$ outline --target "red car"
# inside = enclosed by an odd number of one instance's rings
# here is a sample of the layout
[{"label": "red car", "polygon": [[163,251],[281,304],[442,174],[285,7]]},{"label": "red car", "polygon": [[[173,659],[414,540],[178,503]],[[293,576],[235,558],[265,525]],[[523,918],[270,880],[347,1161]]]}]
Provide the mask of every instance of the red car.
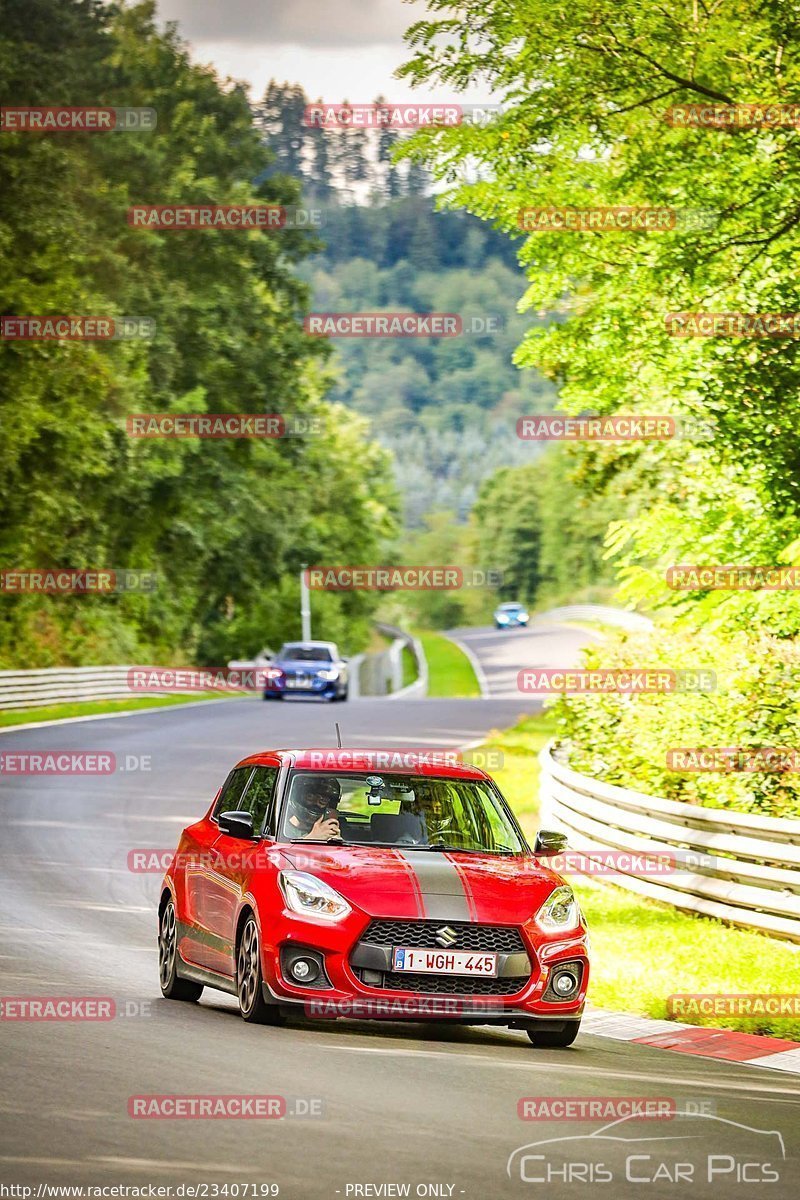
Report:
[{"label": "red car", "polygon": [[196,1001],[206,986],[237,995],[242,1016],[249,1022],[276,1023],[290,1010],[309,1016],[440,1020],[524,1028],[534,1046],[569,1046],[578,1032],[588,984],[588,932],[571,889],[545,862],[566,845],[562,834],[540,832],[531,851],[504,798],[488,775],[445,754],[321,749],[269,751],[250,756],[234,767],[203,819],[185,829],[161,891],[159,907],[159,967],[162,992],[166,998]]}]

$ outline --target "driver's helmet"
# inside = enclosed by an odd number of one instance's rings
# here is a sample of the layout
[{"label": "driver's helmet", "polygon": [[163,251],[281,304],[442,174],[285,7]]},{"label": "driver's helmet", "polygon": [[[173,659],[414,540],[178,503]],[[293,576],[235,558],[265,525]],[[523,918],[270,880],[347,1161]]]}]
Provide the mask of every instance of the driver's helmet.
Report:
[{"label": "driver's helmet", "polygon": [[310,775],[296,779],[291,796],[292,809],[299,822],[310,827],[329,810],[337,807],[341,798],[341,790],[338,780],[329,776],[320,776]]}]

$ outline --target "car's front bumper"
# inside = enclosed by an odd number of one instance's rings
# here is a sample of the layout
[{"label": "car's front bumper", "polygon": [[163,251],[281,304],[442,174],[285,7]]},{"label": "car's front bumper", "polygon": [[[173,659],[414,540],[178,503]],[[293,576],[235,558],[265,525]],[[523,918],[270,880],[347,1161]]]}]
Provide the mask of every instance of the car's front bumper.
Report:
[{"label": "car's front bumper", "polygon": [[[498,977],[491,978],[440,975],[414,976],[408,982],[391,971],[390,947],[363,941],[375,922],[354,912],[346,921],[334,926],[290,917],[278,922],[273,943],[264,946],[265,996],[269,1002],[302,1007],[308,1017],[407,1020],[446,1020],[463,1023],[527,1024],[578,1020],[583,1012],[589,977],[588,949],[584,930],[559,939],[534,937],[529,925],[513,927],[522,945],[498,952]],[[319,955],[324,963],[323,977],[308,985],[297,984],[285,971],[287,946],[296,954],[304,948]],[[548,981],[559,964],[578,962],[582,970],[579,990],[564,1002],[546,997]],[[475,931],[500,927],[474,926]]]},{"label": "car's front bumper", "polygon": [[267,681],[264,690],[265,696],[296,696],[300,697],[317,696],[334,696],[341,687],[339,680],[330,680],[312,679],[309,686],[293,686],[285,681]]}]

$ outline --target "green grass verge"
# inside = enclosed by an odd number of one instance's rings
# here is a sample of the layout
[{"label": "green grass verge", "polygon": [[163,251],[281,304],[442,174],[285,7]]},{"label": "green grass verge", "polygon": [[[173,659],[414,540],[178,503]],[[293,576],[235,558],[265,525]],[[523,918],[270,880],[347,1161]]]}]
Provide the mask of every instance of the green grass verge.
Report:
[{"label": "green grass verge", "polygon": [[94,715],[169,706],[202,700],[227,698],[215,693],[198,693],[190,695],[158,696],[142,697],[113,701],[76,702],[24,710],[11,710],[0,713],[0,727],[13,727],[35,722],[76,717],[89,717]]},{"label": "green grass verge", "polygon": [[[593,970],[589,998],[593,1004],[613,1010],[668,1020],[667,997],[677,994],[797,994],[800,975],[800,946],[727,925],[711,918],[693,916],[606,883],[571,877],[591,933]],[[488,757],[489,769],[520,820],[526,835],[532,836],[537,826],[539,768],[537,754],[554,733],[553,718],[546,713],[525,718],[510,730],[492,733],[480,750],[503,752],[503,767],[494,771]],[[684,1023],[731,1029],[800,1041],[800,1018],[706,1018],[685,1013],[673,1018]]]},{"label": "green grass verge", "polygon": [[401,654],[402,676],[402,686],[405,687],[410,685],[416,681],[417,677],[417,671],[416,660],[412,651],[408,645],[404,645]]},{"label": "green grass verge", "polygon": [[472,665],[461,649],[448,639],[439,634],[427,632],[418,635],[428,663],[429,675],[428,695],[432,697],[471,698],[480,696],[480,688]]}]

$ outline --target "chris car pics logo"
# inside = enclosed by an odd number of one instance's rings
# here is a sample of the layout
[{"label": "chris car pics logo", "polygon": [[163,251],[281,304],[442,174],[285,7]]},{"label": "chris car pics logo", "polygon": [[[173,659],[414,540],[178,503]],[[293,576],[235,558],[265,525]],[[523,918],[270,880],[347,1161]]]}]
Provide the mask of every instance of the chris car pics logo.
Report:
[{"label": "chris car pics logo", "polygon": [[[621,1184],[640,1186],[657,1185],[675,1190],[649,1193],[660,1195],[688,1195],[692,1186],[718,1184],[720,1197],[734,1184],[758,1185],[780,1182],[786,1153],[781,1131],[750,1127],[707,1112],[684,1111],[671,1116],[663,1132],[638,1112],[603,1125],[586,1136],[566,1136],[540,1139],[517,1148],[508,1157],[506,1167],[508,1176],[525,1184],[611,1185],[602,1192],[612,1198]],[[634,1194],[626,1187],[625,1195]]]}]

